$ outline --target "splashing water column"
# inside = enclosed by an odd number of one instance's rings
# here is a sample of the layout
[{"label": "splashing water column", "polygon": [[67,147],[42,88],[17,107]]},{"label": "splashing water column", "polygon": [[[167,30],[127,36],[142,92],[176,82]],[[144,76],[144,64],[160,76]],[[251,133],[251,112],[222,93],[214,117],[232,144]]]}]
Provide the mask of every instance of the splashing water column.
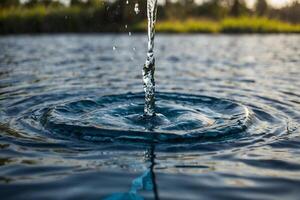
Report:
[{"label": "splashing water column", "polygon": [[148,28],[148,46],[147,57],[146,62],[143,68],[143,77],[145,96],[145,100],[144,115],[147,116],[154,116],[155,114],[155,82],[154,77],[155,67],[154,48],[155,27],[157,8],[157,0],[147,0],[147,6]]}]

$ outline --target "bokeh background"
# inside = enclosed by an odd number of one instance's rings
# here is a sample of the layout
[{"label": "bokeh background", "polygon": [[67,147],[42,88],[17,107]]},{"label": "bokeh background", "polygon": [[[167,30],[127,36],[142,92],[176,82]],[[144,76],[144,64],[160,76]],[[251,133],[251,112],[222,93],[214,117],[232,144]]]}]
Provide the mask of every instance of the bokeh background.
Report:
[{"label": "bokeh background", "polygon": [[[0,34],[37,33],[81,32],[142,32],[146,30],[146,0],[0,0]],[[159,0],[157,32],[178,32],[215,33],[219,32],[240,33],[300,33],[300,0],[183,0]]]}]

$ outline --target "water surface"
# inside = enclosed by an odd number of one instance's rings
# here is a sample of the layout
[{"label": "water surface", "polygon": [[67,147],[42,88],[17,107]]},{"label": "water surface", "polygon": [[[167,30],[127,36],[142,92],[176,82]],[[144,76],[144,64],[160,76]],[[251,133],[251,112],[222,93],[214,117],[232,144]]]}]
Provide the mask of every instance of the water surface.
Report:
[{"label": "water surface", "polygon": [[0,195],[6,199],[274,199],[298,199],[300,194],[300,134],[299,130],[300,116],[300,46],[300,37],[296,35],[157,35],[156,40],[156,94],[157,117],[149,121],[141,117],[144,107],[142,68],[147,50],[147,40],[145,35],[110,35],[7,36],[0,39]]}]

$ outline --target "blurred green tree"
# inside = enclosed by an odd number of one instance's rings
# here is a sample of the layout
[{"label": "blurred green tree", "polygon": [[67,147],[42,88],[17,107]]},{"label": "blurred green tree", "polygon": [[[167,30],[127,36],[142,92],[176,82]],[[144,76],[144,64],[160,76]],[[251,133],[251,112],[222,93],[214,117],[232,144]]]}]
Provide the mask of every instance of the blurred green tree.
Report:
[{"label": "blurred green tree", "polygon": [[38,5],[39,4],[39,0],[28,0],[24,5],[27,7],[33,7]]},{"label": "blurred green tree", "polygon": [[19,6],[20,4],[19,0],[0,0],[0,8],[13,7]]},{"label": "blurred green tree", "polygon": [[55,1],[49,0],[40,0],[39,3],[45,6],[49,6]]},{"label": "blurred green tree", "polygon": [[228,8],[222,1],[216,0],[213,0],[205,2],[204,3],[196,8],[197,10],[197,15],[204,16],[211,18],[219,19],[226,16],[228,13]]},{"label": "blurred green tree", "polygon": [[268,4],[266,0],[257,0],[255,6],[255,10],[257,15],[262,16],[263,16],[267,15],[268,9]]},{"label": "blurred green tree", "polygon": [[103,0],[87,0],[86,3],[87,6],[100,6],[104,4]]},{"label": "blurred green tree", "polygon": [[57,0],[29,0],[23,4],[27,7],[34,7],[40,5],[48,7],[50,6],[53,7],[60,7],[64,5],[59,1]]},{"label": "blurred green tree", "polygon": [[284,7],[279,10],[274,9],[272,14],[273,14],[272,16],[278,17],[284,20],[294,23],[300,23],[300,0],[295,0],[288,5]]},{"label": "blurred green tree", "polygon": [[234,0],[230,10],[230,15],[236,17],[249,14],[250,12],[250,10],[248,9],[244,0]]},{"label": "blurred green tree", "polygon": [[71,6],[84,6],[85,4],[86,3],[81,0],[71,0],[70,3]]}]

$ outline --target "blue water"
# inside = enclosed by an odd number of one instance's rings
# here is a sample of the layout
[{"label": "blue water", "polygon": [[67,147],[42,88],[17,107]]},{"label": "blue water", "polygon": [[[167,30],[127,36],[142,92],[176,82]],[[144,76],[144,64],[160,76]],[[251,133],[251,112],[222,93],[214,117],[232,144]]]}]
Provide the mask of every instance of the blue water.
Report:
[{"label": "blue water", "polygon": [[264,199],[299,199],[300,189],[300,35],[158,35],[156,39],[156,117],[143,117],[144,101],[142,70],[147,48],[147,39],[145,35],[101,35],[78,35],[0,36],[0,196],[6,199],[102,199],[110,200],[123,199]]}]

